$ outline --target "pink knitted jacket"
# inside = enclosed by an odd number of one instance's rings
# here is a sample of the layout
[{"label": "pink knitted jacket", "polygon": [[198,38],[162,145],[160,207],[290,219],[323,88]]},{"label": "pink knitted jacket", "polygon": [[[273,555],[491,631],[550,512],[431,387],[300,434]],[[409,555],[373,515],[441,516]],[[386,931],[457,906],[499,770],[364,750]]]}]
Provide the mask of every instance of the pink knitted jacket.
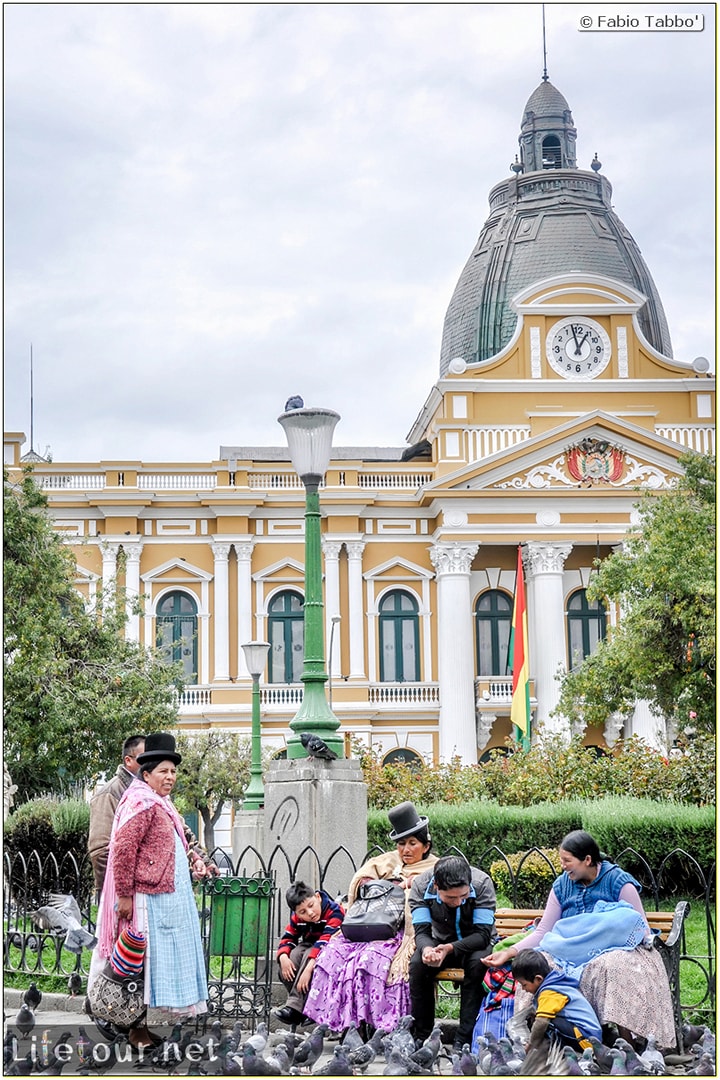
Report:
[{"label": "pink knitted jacket", "polygon": [[175,830],[168,814],[160,806],[153,806],[136,814],[118,830],[112,841],[114,848],[114,867],[116,891],[119,897],[132,896],[136,891],[152,894],[174,892],[175,852]]}]

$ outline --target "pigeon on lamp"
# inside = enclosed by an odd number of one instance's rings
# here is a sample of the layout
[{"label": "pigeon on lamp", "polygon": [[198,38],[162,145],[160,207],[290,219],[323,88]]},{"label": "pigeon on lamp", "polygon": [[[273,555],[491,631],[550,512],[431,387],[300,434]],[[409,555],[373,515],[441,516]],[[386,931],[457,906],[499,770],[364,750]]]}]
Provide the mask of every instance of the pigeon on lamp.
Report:
[{"label": "pigeon on lamp", "polygon": [[302,397],[298,395],[294,395],[289,397],[285,404],[284,409],[285,412],[299,409],[304,407],[304,401]]},{"label": "pigeon on lamp", "polygon": [[337,759],[338,755],[319,737],[311,733],[305,732],[300,734],[300,740],[309,757],[328,761]]}]

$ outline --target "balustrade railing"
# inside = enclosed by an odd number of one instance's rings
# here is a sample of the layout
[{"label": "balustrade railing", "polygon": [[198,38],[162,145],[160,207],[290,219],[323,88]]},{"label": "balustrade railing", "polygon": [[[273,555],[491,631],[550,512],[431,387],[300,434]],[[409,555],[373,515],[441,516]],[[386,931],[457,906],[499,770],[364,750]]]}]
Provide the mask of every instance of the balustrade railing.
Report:
[{"label": "balustrade railing", "polygon": [[368,699],[370,704],[400,707],[426,705],[439,705],[439,683],[417,683],[407,682],[405,683],[379,683],[370,686],[368,690]]}]

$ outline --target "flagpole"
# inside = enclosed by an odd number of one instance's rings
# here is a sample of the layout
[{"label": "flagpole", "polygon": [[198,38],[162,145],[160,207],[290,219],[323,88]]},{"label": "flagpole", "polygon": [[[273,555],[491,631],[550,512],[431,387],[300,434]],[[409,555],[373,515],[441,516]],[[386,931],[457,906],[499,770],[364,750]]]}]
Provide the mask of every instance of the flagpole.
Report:
[{"label": "flagpole", "polygon": [[530,704],[529,681],[528,631],[521,544],[519,545],[511,631],[512,684],[511,721],[516,740],[521,743],[523,750],[527,751],[530,747]]}]

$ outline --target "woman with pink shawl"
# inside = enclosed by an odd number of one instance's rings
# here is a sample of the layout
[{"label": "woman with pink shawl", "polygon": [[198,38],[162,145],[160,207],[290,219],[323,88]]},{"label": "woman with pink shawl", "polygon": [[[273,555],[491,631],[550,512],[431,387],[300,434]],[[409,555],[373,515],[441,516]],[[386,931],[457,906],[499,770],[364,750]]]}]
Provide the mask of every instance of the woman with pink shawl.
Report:
[{"label": "woman with pink shawl", "polygon": [[[144,980],[145,1004],[168,1013],[170,1017],[195,1015],[206,1011],[207,983],[197,907],[194,900],[187,858],[187,847],[182,820],[170,798],[181,757],[176,751],[174,736],[165,732],[147,735],[144,753],[138,756],[139,774],[123,795],[117,807],[111,835],[107,871],[98,914],[98,953],[101,961],[110,957],[119,934],[128,927],[146,937]],[[157,1039],[147,1028],[144,1020],[129,1031],[129,1042],[136,1048],[153,1046]]]}]

